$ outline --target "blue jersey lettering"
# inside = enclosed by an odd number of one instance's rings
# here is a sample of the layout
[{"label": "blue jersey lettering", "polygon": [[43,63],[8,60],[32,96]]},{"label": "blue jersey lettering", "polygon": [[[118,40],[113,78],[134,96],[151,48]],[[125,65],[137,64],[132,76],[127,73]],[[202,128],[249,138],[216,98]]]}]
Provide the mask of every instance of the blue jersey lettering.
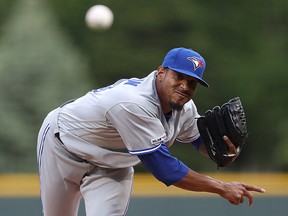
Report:
[{"label": "blue jersey lettering", "polygon": [[138,80],[128,79],[130,80],[126,80],[128,81],[123,84],[127,85],[137,86],[144,80],[140,80],[136,79]]}]

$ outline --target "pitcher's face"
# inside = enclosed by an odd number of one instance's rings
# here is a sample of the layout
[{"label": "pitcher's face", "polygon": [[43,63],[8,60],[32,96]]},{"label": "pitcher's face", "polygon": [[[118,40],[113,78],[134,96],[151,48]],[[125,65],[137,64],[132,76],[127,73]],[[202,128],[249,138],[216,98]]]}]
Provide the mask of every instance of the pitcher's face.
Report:
[{"label": "pitcher's face", "polygon": [[157,88],[157,92],[160,99],[161,104],[164,114],[172,110],[180,110],[183,108],[184,104],[188,102],[194,96],[198,81],[194,78],[190,76],[177,72],[167,68],[160,67],[158,68],[157,83],[156,81]]}]

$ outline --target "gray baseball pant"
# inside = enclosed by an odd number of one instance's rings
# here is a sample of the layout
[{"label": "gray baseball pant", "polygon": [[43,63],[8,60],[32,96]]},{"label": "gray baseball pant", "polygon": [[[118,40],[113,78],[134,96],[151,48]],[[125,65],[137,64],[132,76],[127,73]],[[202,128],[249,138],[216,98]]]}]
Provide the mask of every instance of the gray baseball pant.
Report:
[{"label": "gray baseball pant", "polygon": [[37,156],[39,169],[40,189],[41,197],[43,208],[43,212],[45,216],[77,216],[81,197],[83,197],[87,216],[122,216],[126,213],[130,199],[132,189],[134,172],[133,167],[118,169],[113,169],[103,168],[94,165],[72,154],[63,148],[63,144],[55,136],[55,124],[58,114],[58,108],[48,114],[43,123],[38,136],[37,149]]}]

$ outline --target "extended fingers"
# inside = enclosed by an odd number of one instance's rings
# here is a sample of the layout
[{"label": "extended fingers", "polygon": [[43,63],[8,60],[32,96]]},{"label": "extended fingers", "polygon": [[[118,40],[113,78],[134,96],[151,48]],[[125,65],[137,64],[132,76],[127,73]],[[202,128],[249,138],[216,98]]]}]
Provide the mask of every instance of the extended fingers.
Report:
[{"label": "extended fingers", "polygon": [[257,186],[243,184],[241,185],[248,191],[253,191],[257,192],[264,193],[266,190]]},{"label": "extended fingers", "polygon": [[254,195],[250,192],[248,191],[253,191],[263,193],[265,192],[265,189],[255,186],[251,185],[242,184],[243,188],[244,186],[243,195],[248,198],[248,206],[250,207],[253,203],[253,199]]},{"label": "extended fingers", "polygon": [[[244,192],[244,196],[248,198],[248,206],[250,207],[253,203],[253,196],[254,198],[253,194],[246,190]],[[244,197],[243,198],[244,200]]]},{"label": "extended fingers", "polygon": [[253,203],[254,195],[249,191],[261,192],[261,193],[265,192],[265,189],[255,186],[243,184],[244,183],[232,182],[237,185],[238,185],[238,192],[237,192],[232,200],[229,200],[230,203],[234,205],[238,205],[244,202],[244,198],[247,197],[248,201],[248,206],[250,207]]},{"label": "extended fingers", "polygon": [[223,194],[225,195],[223,197],[227,198],[227,199],[230,203],[234,205],[238,205],[244,202],[245,197],[247,197],[248,201],[248,206],[251,206],[253,203],[254,196],[252,192],[249,191],[252,191],[264,193],[265,191],[265,189],[255,186],[251,185],[247,185],[243,183],[239,182],[228,182],[227,184],[226,182],[227,191],[226,189],[227,194]]}]

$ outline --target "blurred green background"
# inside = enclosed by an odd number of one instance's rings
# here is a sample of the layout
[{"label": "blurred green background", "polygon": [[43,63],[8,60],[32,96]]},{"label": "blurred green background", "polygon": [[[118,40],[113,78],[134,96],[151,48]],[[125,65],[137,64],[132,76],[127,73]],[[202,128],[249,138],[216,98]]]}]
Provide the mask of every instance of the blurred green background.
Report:
[{"label": "blurred green background", "polygon": [[[203,55],[208,65],[204,75],[211,88],[198,87],[194,100],[200,114],[216,105],[222,104],[233,97],[239,96],[245,108],[248,123],[249,137],[239,159],[231,166],[223,170],[230,171],[288,171],[288,116],[286,112],[288,105],[288,75],[287,71],[288,65],[288,1],[284,0],[250,0],[235,1],[221,0],[217,1],[211,0],[202,1],[198,0],[108,0],[104,1],[88,0],[0,0],[0,155],[0,172],[37,172],[36,153],[36,140],[38,131],[43,119],[48,112],[66,100],[81,96],[90,90],[111,84],[120,78],[143,77],[159,66],[168,50],[178,46],[190,47]],[[115,20],[111,29],[101,32],[88,29],[84,22],[85,13],[93,4],[105,4],[113,10]],[[207,171],[216,170],[216,164],[200,156],[187,145],[177,143],[171,148],[171,152],[197,171]],[[143,171],[140,166],[138,171]]]}]

